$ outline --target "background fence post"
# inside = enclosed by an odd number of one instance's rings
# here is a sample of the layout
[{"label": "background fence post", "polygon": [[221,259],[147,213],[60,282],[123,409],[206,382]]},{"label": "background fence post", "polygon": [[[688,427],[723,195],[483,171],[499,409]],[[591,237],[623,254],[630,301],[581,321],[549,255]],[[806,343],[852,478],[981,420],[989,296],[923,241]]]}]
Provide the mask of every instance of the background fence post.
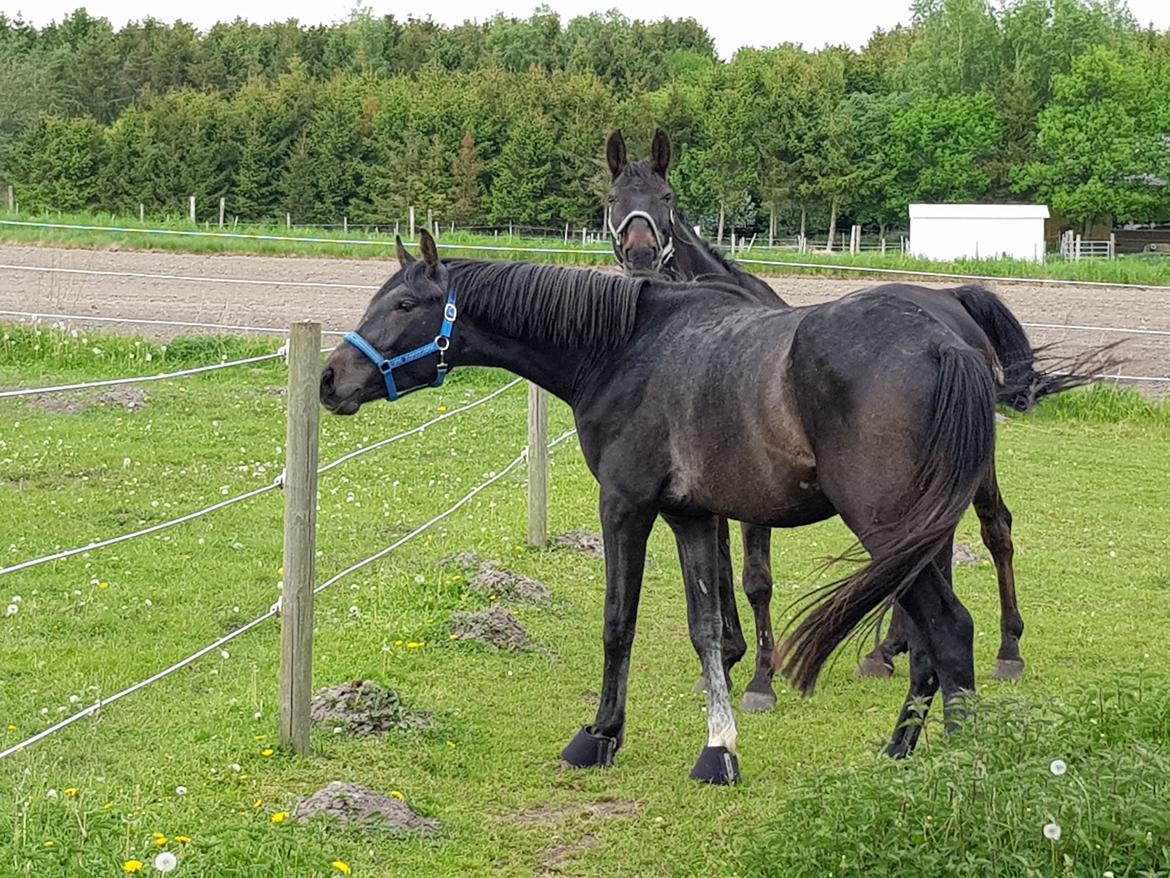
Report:
[{"label": "background fence post", "polygon": [[279,725],[281,744],[290,745],[298,755],[308,755],[310,748],[310,703],[312,695],[313,593],[315,578],[316,497],[317,492],[319,387],[321,327],[317,322],[303,321],[291,325],[288,355],[288,404],[284,487],[284,567],[281,618],[280,709]]},{"label": "background fence post", "polygon": [[193,195],[189,197],[189,219],[193,225],[196,221],[196,199]]},{"label": "background fence post", "polygon": [[533,547],[544,547],[547,541],[548,425],[548,393],[533,382],[528,384],[528,544]]},{"label": "background fence post", "polygon": [[409,209],[409,239],[413,241],[415,237],[415,209],[412,205]]},{"label": "background fence post", "polygon": [[225,216],[225,208],[226,204],[225,197],[221,197],[219,200],[219,227],[221,230],[224,226]]},{"label": "background fence post", "polygon": [[7,188],[7,203],[9,212],[15,212],[15,191],[13,186],[9,185]]}]

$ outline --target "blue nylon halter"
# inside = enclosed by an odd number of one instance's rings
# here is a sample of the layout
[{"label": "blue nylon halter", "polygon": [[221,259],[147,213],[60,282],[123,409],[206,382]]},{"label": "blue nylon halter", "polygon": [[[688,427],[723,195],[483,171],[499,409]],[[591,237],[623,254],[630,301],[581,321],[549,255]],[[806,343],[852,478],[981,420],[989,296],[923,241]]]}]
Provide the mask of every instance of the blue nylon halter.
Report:
[{"label": "blue nylon halter", "polygon": [[[383,375],[389,400],[394,401],[402,396],[427,386],[436,387],[443,385],[449,368],[445,361],[444,355],[449,346],[455,322],[457,318],[456,294],[453,289],[448,295],[444,309],[444,317],[439,333],[432,342],[391,359],[384,357],[378,350],[355,331],[347,333],[344,339],[367,357],[379,370]],[[421,385],[403,390],[397,388],[393,376],[394,369],[433,354],[438,354],[437,377],[428,385]]]}]

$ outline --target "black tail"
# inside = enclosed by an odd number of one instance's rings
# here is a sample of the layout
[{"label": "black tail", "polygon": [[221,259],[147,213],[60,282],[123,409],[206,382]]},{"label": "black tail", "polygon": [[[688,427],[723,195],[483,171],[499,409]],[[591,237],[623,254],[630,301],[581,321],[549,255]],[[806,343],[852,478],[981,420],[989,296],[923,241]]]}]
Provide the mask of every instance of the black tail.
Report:
[{"label": "black tail", "polygon": [[803,695],[811,694],[821,668],[836,648],[862,623],[873,618],[904,592],[951,538],[993,456],[995,433],[994,415],[995,387],[984,358],[973,349],[947,346],[939,351],[939,372],[929,409],[930,418],[924,442],[919,450],[917,475],[907,494],[915,498],[901,520],[876,535],[881,545],[873,561],[853,575],[820,591],[804,608],[799,623],[774,657],[774,667],[783,664],[783,672]]},{"label": "black tail", "polygon": [[[1094,382],[1097,376],[1114,370],[1122,361],[1113,354],[1118,343],[1097,347],[1075,355],[1061,357],[1051,356],[1048,347],[1033,348],[1021,324],[998,296],[985,288],[975,285],[966,285],[947,290],[962,306],[988,337],[1002,368],[1003,378],[997,390],[996,401],[1019,411],[1029,411],[1042,398]],[[1042,358],[1043,366],[1037,364]]]}]

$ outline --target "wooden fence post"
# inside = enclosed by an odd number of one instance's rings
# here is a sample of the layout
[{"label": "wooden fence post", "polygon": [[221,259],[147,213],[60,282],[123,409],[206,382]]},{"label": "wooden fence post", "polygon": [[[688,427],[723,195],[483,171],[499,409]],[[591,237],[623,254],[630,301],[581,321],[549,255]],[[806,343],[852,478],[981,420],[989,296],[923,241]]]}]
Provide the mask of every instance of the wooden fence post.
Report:
[{"label": "wooden fence post", "polygon": [[536,384],[528,383],[528,544],[533,547],[544,547],[547,542],[548,426],[548,393]]},{"label": "wooden fence post", "polygon": [[196,223],[196,201],[195,196],[189,196],[189,219],[192,224]]},{"label": "wooden fence post", "polygon": [[1116,258],[1116,233],[1111,232],[1109,237],[1108,258],[1112,259]]},{"label": "wooden fence post", "polygon": [[279,725],[281,744],[292,746],[297,755],[308,755],[310,748],[310,705],[312,694],[312,658],[314,615],[315,550],[318,452],[318,430],[321,327],[318,322],[302,321],[291,325],[288,355],[288,405],[284,486],[284,568],[281,615],[280,708]]},{"label": "wooden fence post", "polygon": [[409,209],[409,239],[413,240],[415,236],[415,210],[412,205]]},{"label": "wooden fence post", "polygon": [[222,196],[219,200],[219,227],[221,230],[224,226],[225,214],[225,198]]},{"label": "wooden fence post", "polygon": [[139,203],[139,216],[140,224],[144,222],[144,203]]},{"label": "wooden fence post", "polygon": [[1074,241],[1074,261],[1079,261],[1081,257],[1081,250],[1082,238],[1080,234],[1076,234]]},{"label": "wooden fence post", "polygon": [[7,203],[9,213],[15,212],[15,194],[13,185],[7,185]]}]

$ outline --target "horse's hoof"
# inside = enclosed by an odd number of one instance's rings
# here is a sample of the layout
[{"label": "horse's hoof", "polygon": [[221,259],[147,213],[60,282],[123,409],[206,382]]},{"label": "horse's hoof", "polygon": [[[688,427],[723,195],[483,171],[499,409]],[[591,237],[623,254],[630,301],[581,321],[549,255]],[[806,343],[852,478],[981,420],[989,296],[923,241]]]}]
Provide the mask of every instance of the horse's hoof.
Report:
[{"label": "horse's hoof", "polygon": [[692,690],[694,694],[702,694],[707,692],[708,688],[707,679],[704,673],[697,680]]},{"label": "horse's hoof", "polygon": [[725,785],[736,783],[740,778],[738,761],[735,755],[723,747],[705,747],[690,774],[691,779],[710,784]]},{"label": "horse's hoof", "polygon": [[887,755],[891,758],[897,760],[903,760],[909,757],[913,752],[915,741],[899,740],[888,745],[886,751]]},{"label": "horse's hoof", "polygon": [[571,766],[580,768],[589,767],[611,767],[619,744],[619,739],[593,733],[588,726],[583,728],[565,748],[562,753],[562,759]]},{"label": "horse's hoof", "polygon": [[855,671],[855,678],[876,678],[887,679],[892,677],[894,670],[893,664],[878,655],[872,653],[862,659]]},{"label": "horse's hoof", "polygon": [[742,696],[740,708],[745,713],[763,713],[772,710],[778,701],[774,692],[759,692],[748,690]]},{"label": "horse's hoof", "polygon": [[1007,682],[1016,682],[1022,679],[1024,670],[1024,662],[1019,660],[1007,660],[999,659],[997,663],[992,679],[996,681]]}]

